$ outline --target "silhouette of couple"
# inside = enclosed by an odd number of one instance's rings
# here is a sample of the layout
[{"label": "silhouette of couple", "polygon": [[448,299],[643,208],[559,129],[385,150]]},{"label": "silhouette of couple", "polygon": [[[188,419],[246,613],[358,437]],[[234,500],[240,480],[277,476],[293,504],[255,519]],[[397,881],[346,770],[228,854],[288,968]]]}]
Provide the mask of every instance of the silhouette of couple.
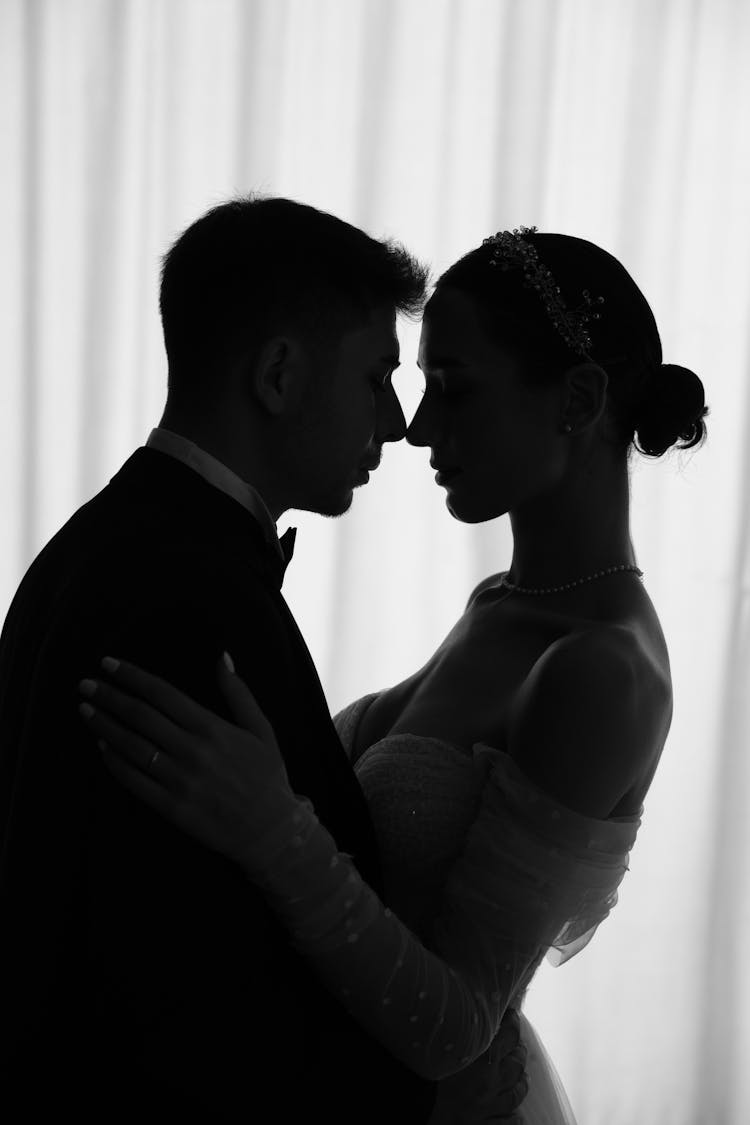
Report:
[{"label": "silhouette of couple", "polygon": [[[164,258],[159,299],[170,375],[161,423],[97,495],[79,509],[41,551],[19,585],[0,638],[3,1051],[8,1122],[72,1115],[77,1122],[477,1123],[502,1120],[568,1125],[576,1119],[551,1061],[520,1005],[544,954],[558,965],[580,951],[613,907],[672,717],[668,650],[629,538],[628,464],[634,449],[653,457],[703,441],[706,409],[701,381],[685,368],[665,364],[650,306],[619,261],[586,240],[527,229],[498,232],[447,269],[427,300],[428,270],[398,243],[378,240],[331,215],[287,199],[250,196],[217,205],[181,234]],[[425,666],[399,684],[355,701],[332,718],[310,654],[280,591],[295,533],[277,537],[276,522],[289,508],[342,516],[391,441],[427,447],[452,518],[472,524],[511,515],[513,560],[471,591],[463,615]],[[396,317],[423,314],[418,356],[426,392],[408,429],[390,377],[400,361]]]}]

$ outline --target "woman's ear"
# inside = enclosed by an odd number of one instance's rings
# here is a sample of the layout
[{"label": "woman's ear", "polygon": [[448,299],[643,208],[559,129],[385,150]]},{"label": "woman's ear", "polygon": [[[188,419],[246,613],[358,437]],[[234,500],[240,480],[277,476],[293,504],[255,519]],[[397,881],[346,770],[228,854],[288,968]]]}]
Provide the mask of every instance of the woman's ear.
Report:
[{"label": "woman's ear", "polygon": [[571,426],[573,431],[580,432],[597,422],[606,409],[608,378],[606,371],[599,365],[591,361],[584,361],[568,368],[564,374],[565,390],[562,422]]}]

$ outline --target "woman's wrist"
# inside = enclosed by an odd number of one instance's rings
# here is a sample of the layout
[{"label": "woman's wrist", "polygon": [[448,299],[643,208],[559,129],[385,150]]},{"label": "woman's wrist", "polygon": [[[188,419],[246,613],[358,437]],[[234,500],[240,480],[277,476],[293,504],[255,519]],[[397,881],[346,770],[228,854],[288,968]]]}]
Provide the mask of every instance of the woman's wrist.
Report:
[{"label": "woman's wrist", "polygon": [[240,865],[248,878],[260,886],[275,887],[282,870],[286,870],[303,849],[306,842],[319,823],[309,799],[294,794],[291,789],[285,788],[264,801],[262,814],[253,817],[253,834],[239,860]]},{"label": "woman's wrist", "polygon": [[[378,897],[367,891],[348,854],[339,851],[333,837],[319,821],[309,800],[295,797],[279,813],[277,822],[243,864],[245,874],[263,894],[288,931],[293,943],[300,943],[300,952],[313,947],[318,951],[353,940],[352,931],[360,932],[370,924],[382,908]],[[345,933],[340,929],[345,918]]]}]

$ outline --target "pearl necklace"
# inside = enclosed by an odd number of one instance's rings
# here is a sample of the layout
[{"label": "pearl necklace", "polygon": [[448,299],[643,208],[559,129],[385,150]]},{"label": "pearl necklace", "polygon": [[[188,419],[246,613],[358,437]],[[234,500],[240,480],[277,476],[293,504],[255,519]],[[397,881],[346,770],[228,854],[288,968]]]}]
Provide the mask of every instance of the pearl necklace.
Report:
[{"label": "pearl necklace", "polygon": [[626,571],[634,571],[640,579],[644,573],[636,566],[632,564],[623,564],[598,571],[594,574],[557,587],[541,588],[526,588],[509,582],[503,574],[500,580],[500,584],[510,591],[519,593],[536,595],[545,594],[550,594],[570,589],[574,587],[612,573]]}]

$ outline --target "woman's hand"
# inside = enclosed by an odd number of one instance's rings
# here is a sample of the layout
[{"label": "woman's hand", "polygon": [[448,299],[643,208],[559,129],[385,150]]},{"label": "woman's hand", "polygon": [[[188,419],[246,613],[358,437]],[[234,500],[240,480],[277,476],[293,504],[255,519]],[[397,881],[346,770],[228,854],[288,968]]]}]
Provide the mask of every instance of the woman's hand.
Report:
[{"label": "woman's hand", "polygon": [[517,1010],[509,1007],[504,1014],[496,1036],[487,1051],[466,1068],[440,1081],[434,1110],[428,1125],[449,1125],[458,1120],[469,1125],[522,1125],[522,1116],[517,1113],[529,1090],[529,1081],[526,1069],[528,1053],[521,1036],[520,1018]]},{"label": "woman's hand", "polygon": [[97,738],[107,768],[122,785],[166,819],[207,846],[252,869],[252,857],[267,834],[299,804],[291,789],[274,731],[248,687],[222,658],[218,663],[219,686],[236,723],[229,722],[200,705],[166,681],[130,663],[104,658],[101,665],[109,674],[109,680],[82,680],[78,686],[87,700],[78,707],[87,726]]}]

